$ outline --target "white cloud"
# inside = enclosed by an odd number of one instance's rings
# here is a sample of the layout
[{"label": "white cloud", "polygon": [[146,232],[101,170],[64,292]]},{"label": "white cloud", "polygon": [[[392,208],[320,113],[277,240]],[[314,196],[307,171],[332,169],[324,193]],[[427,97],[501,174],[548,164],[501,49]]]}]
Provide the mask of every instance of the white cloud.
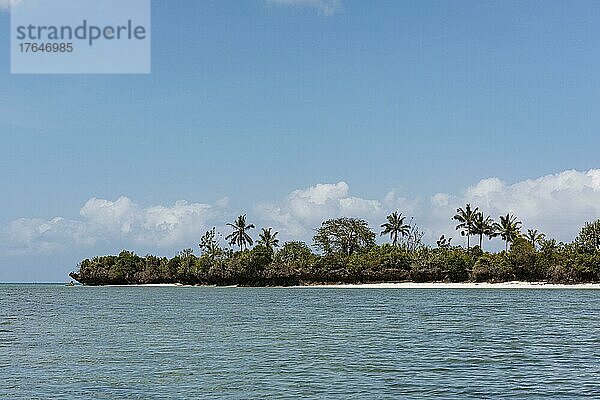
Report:
[{"label": "white cloud", "polygon": [[72,221],[57,217],[49,220],[33,218],[22,218],[11,222],[7,226],[0,230],[0,246],[4,247],[5,253],[9,255],[48,253],[64,250],[72,246],[91,246],[95,244],[94,239],[86,235],[86,227],[81,221]]},{"label": "white cloud", "polygon": [[187,245],[190,241],[195,240],[213,223],[222,219],[223,211],[222,205],[212,205],[196,203],[189,203],[185,201],[177,201],[173,206],[155,206],[142,208],[126,197],[122,197],[114,201],[92,198],[81,209],[80,213],[91,236],[110,242],[112,238],[119,237],[124,241],[140,246],[166,248],[182,245]]},{"label": "white cloud", "polygon": [[428,203],[422,203],[419,198],[406,198],[397,196],[396,191],[391,191],[381,200],[365,199],[349,195],[349,186],[343,182],[335,184],[320,184],[306,189],[294,191],[283,201],[258,205],[256,212],[259,217],[281,231],[287,237],[300,237],[308,241],[313,230],[324,219],[342,216],[361,217],[370,222],[372,228],[377,228],[387,213],[397,209],[409,216],[415,216],[415,220],[426,233],[425,240],[432,245],[441,234],[455,238],[455,243],[464,240],[456,231],[452,218],[457,208],[469,202],[494,218],[509,212],[514,213],[523,223],[524,229],[533,228],[546,232],[548,236],[564,241],[571,241],[585,222],[600,218],[600,169],[585,172],[567,171],[534,179],[508,184],[497,178],[486,178],[455,195],[443,193],[434,194]]},{"label": "white cloud", "polygon": [[540,226],[549,232],[555,232],[566,240],[565,235],[572,236],[585,221],[600,218],[600,169],[581,172],[572,170],[516,183],[512,185],[503,185],[500,191],[483,192],[473,198],[474,202],[480,200],[488,202],[497,213],[508,210],[517,213],[526,225]]},{"label": "white cloud", "polygon": [[136,238],[138,242],[150,246],[154,245],[165,248],[187,243],[191,240],[197,241],[202,233],[206,230],[210,228],[211,222],[220,222],[224,220],[224,212],[216,206],[195,203],[191,204],[184,201],[177,201],[173,207],[158,206],[149,208],[143,211],[141,222],[141,228]]},{"label": "white cloud", "polygon": [[[455,244],[463,240],[456,232],[453,218],[456,208],[469,202],[497,220],[499,215],[512,212],[523,222],[524,228],[536,228],[559,240],[571,241],[585,222],[600,218],[600,169],[584,172],[573,170],[508,184],[497,178],[484,179],[468,187],[458,194],[436,193],[423,203],[418,197],[402,197],[397,190],[392,190],[380,199],[363,198],[352,194],[346,182],[320,184],[290,192],[285,198],[257,205],[248,217],[258,228],[270,226],[279,231],[282,240],[304,240],[310,242],[314,230],[325,219],[343,216],[365,218],[376,231],[389,212],[396,210],[413,217],[426,234],[425,240],[432,245],[441,234],[455,237]],[[79,212],[80,218],[72,220],[60,217],[48,219],[20,218],[0,227],[0,255],[34,254],[72,251],[76,249],[107,245],[113,248],[128,248],[155,252],[161,250],[172,251],[185,247],[194,247],[202,233],[214,225],[226,235],[225,222],[233,220],[234,214],[229,211],[227,197],[213,204],[191,203],[181,200],[169,206],[142,207],[125,196],[113,201],[93,198],[85,203]]]},{"label": "white cloud", "polygon": [[430,224],[435,234],[447,234],[454,229],[450,220],[442,221],[441,216],[452,215],[456,208],[468,202],[479,207],[486,213],[497,219],[499,215],[510,212],[515,214],[523,223],[524,228],[534,228],[545,232],[551,237],[564,241],[571,241],[585,222],[600,218],[600,168],[584,172],[571,170],[522,181],[512,184],[508,184],[497,178],[484,179],[469,187],[460,195],[437,194],[430,199],[433,208]]},{"label": "white cloud", "polygon": [[91,230],[95,230],[101,232],[124,234],[130,233],[136,218],[139,218],[139,207],[126,197],[121,197],[114,202],[108,200],[93,198],[87,201],[80,211],[80,215],[87,221]]},{"label": "white cloud", "polygon": [[442,193],[438,193],[431,197],[431,204],[435,207],[443,207],[448,205],[450,200],[450,196],[448,194]]},{"label": "white cloud", "polygon": [[340,215],[342,207],[341,200],[347,199],[349,188],[345,182],[340,182],[336,184],[320,184],[304,189],[296,190],[290,193],[287,198],[277,202],[259,204],[256,208],[255,213],[270,226],[274,226],[283,234],[290,237],[304,237],[316,223],[327,217]]},{"label": "white cloud", "polygon": [[73,247],[90,247],[100,243],[125,247],[129,246],[146,248],[173,249],[179,246],[191,246],[203,232],[224,219],[226,205],[222,200],[216,205],[212,205],[179,201],[171,206],[155,206],[142,208],[127,197],[121,197],[115,201],[93,198],[87,201],[80,211],[81,220],[69,220],[59,217],[48,220],[33,218],[21,218],[0,229],[1,249],[8,255],[38,253],[48,253],[67,250]]},{"label": "white cloud", "polygon": [[269,3],[277,5],[286,6],[303,7],[307,7],[315,9],[323,15],[328,16],[335,14],[341,8],[342,4],[341,0],[265,0]]},{"label": "white cloud", "polygon": [[371,223],[373,227],[378,227],[381,220],[389,210],[400,209],[413,212],[419,200],[408,200],[398,196],[396,191],[390,191],[382,200],[366,199],[349,195],[349,187],[344,181],[333,184],[318,184],[309,188],[292,191],[285,199],[276,202],[259,204],[254,211],[257,217],[267,225],[272,226],[279,230],[285,239],[299,238],[308,241],[312,235],[312,230],[320,225],[323,220],[342,216],[351,217],[362,217]]}]

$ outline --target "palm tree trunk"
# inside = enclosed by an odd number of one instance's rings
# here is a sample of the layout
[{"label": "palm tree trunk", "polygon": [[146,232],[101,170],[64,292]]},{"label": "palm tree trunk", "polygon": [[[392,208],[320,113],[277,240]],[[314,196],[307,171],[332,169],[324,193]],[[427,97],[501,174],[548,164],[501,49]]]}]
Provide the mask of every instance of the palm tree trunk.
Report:
[{"label": "palm tree trunk", "polygon": [[482,246],[483,234],[480,234],[479,237],[479,246],[481,250],[482,248]]}]

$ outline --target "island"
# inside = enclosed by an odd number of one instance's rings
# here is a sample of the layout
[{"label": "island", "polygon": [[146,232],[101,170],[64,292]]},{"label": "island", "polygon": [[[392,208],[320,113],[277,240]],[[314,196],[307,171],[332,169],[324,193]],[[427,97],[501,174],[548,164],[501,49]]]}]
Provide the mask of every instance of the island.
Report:
[{"label": "island", "polygon": [[[70,277],[85,285],[129,285],[154,284],[268,286],[296,286],[300,285],[404,282],[505,282],[514,281],[543,282],[567,284],[600,282],[600,220],[585,223],[577,237],[570,243],[558,242],[532,228],[522,232],[522,223],[511,213],[500,216],[497,222],[469,203],[455,212],[456,229],[467,239],[467,247],[452,245],[452,240],[442,235],[434,246],[423,244],[424,233],[415,222],[397,211],[390,214],[381,226],[380,236],[389,237],[389,243],[376,244],[376,234],[363,219],[345,217],[325,220],[315,231],[312,244],[316,251],[303,241],[289,241],[280,245],[277,232],[270,228],[263,228],[255,245],[251,233],[255,226],[247,222],[246,214],[226,225],[230,231],[223,246],[216,228],[209,229],[200,239],[198,257],[188,248],[171,258],[150,255],[140,256],[130,251],[123,251],[118,255],[101,256],[81,261]],[[503,241],[503,250],[495,252],[484,251],[484,238],[490,240],[497,237]],[[477,244],[471,246],[471,238],[476,238]]]}]

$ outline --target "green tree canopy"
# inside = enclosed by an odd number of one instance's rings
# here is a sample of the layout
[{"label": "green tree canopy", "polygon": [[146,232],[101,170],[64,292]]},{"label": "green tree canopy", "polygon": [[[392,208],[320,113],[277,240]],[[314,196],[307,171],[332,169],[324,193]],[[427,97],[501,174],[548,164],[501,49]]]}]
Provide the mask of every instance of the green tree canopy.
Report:
[{"label": "green tree canopy", "polygon": [[600,219],[592,223],[586,223],[584,227],[581,230],[578,236],[575,241],[576,244],[580,250],[586,253],[592,253],[600,251]]},{"label": "green tree canopy", "polygon": [[305,263],[309,261],[313,255],[309,246],[305,242],[297,241],[290,241],[283,244],[281,249],[277,252],[276,259],[277,261],[285,264],[300,263]]},{"label": "green tree canopy", "polygon": [[342,217],[343,218],[331,219],[323,222],[321,227],[317,228],[316,233],[313,238],[315,245],[327,255],[338,253],[346,255],[352,255],[353,253],[368,249],[375,245],[375,239],[376,235],[369,227],[367,222],[361,219]]}]

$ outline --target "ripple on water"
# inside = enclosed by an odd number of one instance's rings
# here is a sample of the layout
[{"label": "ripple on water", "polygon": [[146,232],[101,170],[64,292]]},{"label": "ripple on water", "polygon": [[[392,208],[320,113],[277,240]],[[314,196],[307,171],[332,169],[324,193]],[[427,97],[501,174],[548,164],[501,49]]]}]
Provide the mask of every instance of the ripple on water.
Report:
[{"label": "ripple on water", "polygon": [[0,314],[0,398],[20,399],[39,398],[202,398],[422,398],[575,398],[598,394],[600,303],[592,291],[535,290],[353,289],[167,288],[66,288],[56,285],[0,285],[0,302],[6,315]]}]

